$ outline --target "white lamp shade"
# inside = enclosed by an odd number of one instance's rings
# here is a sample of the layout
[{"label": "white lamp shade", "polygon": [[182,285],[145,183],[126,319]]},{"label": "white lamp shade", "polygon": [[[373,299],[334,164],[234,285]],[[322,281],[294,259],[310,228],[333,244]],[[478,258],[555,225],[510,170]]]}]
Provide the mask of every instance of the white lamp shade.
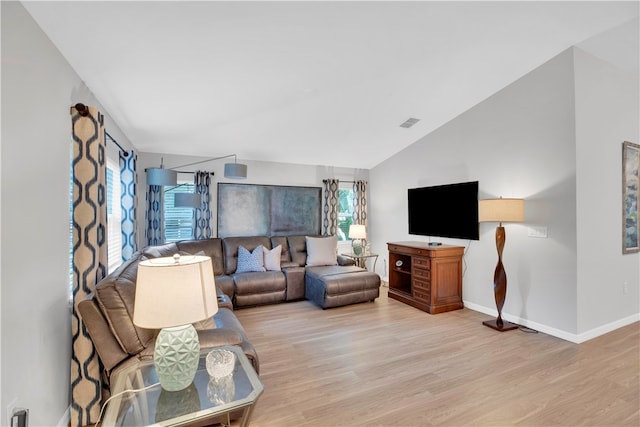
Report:
[{"label": "white lamp shade", "polygon": [[202,204],[202,195],[198,193],[176,193],[174,197],[174,207],[200,208]]},{"label": "white lamp shade", "polygon": [[349,236],[347,236],[351,239],[366,239],[366,229],[365,225],[355,224],[351,225],[350,224],[349,232]]},{"label": "white lamp shade", "polygon": [[171,186],[175,186],[177,183],[177,172],[173,170],[161,168],[146,168],[147,185]]},{"label": "white lamp shade", "polygon": [[247,176],[247,165],[239,163],[226,163],[224,166],[224,175],[226,178],[239,179],[245,179]]},{"label": "white lamp shade", "polygon": [[139,327],[151,329],[156,329],[179,326],[193,323],[209,318],[218,311],[213,270],[211,258],[207,256],[177,256],[171,257],[150,259],[139,263],[136,287],[133,322]]},{"label": "white lamp shade", "polygon": [[520,222],[524,221],[524,199],[507,198],[507,199],[500,198],[498,199],[491,199],[479,200],[478,209],[478,218],[479,222]]}]

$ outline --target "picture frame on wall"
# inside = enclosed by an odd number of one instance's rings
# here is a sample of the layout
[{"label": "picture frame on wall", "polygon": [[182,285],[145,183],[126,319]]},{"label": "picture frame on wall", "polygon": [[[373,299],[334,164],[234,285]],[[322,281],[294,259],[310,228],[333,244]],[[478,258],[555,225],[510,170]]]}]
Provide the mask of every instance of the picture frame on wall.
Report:
[{"label": "picture frame on wall", "polygon": [[640,166],[640,145],[624,141],[623,146],[622,173],[622,200],[623,204],[622,227],[623,254],[640,252],[639,217],[640,208],[639,210],[640,176],[639,172]]}]

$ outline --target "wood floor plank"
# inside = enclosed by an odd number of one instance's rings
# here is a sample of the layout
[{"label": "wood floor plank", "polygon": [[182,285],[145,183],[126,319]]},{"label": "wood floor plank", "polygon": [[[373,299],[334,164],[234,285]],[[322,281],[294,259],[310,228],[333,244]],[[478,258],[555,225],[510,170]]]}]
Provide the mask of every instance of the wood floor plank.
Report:
[{"label": "wood floor plank", "polygon": [[266,388],[253,413],[251,426],[428,426],[432,425],[531,426],[640,426],[640,324],[636,323],[579,345],[540,333],[533,334],[520,331],[500,333],[481,325],[488,316],[466,309],[431,315],[388,298],[383,287],[382,296],[374,302],[323,310],[306,301],[236,310],[236,314],[244,326],[260,357],[262,380]]}]

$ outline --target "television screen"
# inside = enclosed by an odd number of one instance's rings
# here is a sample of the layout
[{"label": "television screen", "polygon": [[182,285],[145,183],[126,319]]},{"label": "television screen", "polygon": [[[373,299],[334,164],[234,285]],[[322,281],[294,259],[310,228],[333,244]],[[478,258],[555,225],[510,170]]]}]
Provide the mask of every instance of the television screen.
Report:
[{"label": "television screen", "polygon": [[478,203],[478,181],[408,189],[408,222],[409,234],[438,237],[456,238],[474,240],[479,240]]}]

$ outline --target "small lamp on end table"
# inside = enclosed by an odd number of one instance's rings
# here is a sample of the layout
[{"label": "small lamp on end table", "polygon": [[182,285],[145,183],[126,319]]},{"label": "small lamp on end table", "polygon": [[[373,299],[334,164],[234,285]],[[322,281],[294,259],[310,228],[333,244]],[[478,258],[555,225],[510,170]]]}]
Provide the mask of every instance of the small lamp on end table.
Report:
[{"label": "small lamp on end table", "polygon": [[507,321],[503,321],[501,314],[506,297],[507,283],[506,273],[502,261],[502,255],[505,243],[506,235],[504,227],[502,225],[503,222],[520,222],[524,221],[524,199],[500,199],[490,199],[480,200],[478,205],[479,209],[478,214],[479,222],[499,222],[499,225],[496,229],[496,244],[498,255],[498,262],[495,269],[494,276],[494,296],[498,313],[497,319],[483,322],[483,324],[501,332],[510,330],[517,329],[518,325]]},{"label": "small lamp on end table", "polygon": [[367,235],[366,234],[366,229],[365,225],[357,224],[351,224],[349,230],[349,238],[352,239],[352,250],[355,255],[362,255],[363,251],[363,239],[366,239]]},{"label": "small lamp on end table", "polygon": [[197,370],[200,354],[200,346],[197,333],[192,323],[206,319],[214,315],[218,310],[217,299],[211,258],[207,256],[180,256],[176,254],[172,257],[150,259],[139,263],[136,288],[133,323],[142,328],[161,329],[156,340],[154,354],[154,363],[157,375],[163,389],[170,391],[183,390],[191,384]]}]

